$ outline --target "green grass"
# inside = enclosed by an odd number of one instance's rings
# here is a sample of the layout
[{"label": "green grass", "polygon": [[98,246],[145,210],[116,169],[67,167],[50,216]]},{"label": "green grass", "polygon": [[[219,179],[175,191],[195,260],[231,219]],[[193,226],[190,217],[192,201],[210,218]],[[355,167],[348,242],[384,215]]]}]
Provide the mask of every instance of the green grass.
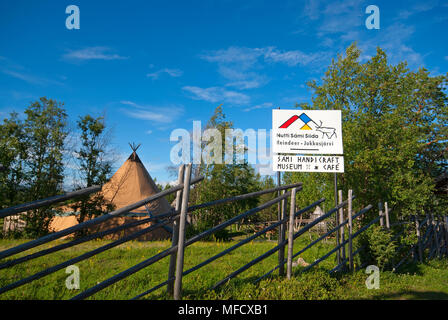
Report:
[{"label": "green grass", "polygon": [[[436,260],[426,265],[412,265],[402,273],[381,272],[379,290],[368,290],[364,283],[368,275],[361,271],[351,275],[329,276],[327,271],[335,265],[334,255],[309,272],[298,274],[300,267],[295,268],[295,277],[290,281],[276,277],[261,282],[255,286],[251,282],[276,265],[277,253],[244,272],[215,292],[207,289],[232,272],[276,245],[276,241],[257,241],[248,244],[184,277],[183,284],[183,296],[187,299],[427,299],[446,299],[448,295],[448,260]],[[0,299],[69,299],[84,290],[148,258],[170,246],[168,240],[159,242],[129,242],[76,264],[80,270],[80,282],[81,290],[67,290],[64,283],[68,276],[63,269],[55,273],[0,295]],[[93,295],[90,299],[129,299],[161,282],[166,281],[169,259],[166,258]],[[92,241],[0,271],[0,287],[13,282],[108,243],[108,241]],[[198,242],[185,249],[185,270],[199,263],[231,246],[237,242],[216,243],[212,242]],[[334,246],[332,241],[320,243],[301,256],[308,262],[312,262],[327,252]],[[25,240],[0,240],[0,251],[27,241]],[[165,294],[164,287],[145,297],[149,299],[170,299]],[[308,234],[295,241],[295,251],[310,242]],[[55,242],[32,249],[28,253],[52,246],[63,241]]]}]

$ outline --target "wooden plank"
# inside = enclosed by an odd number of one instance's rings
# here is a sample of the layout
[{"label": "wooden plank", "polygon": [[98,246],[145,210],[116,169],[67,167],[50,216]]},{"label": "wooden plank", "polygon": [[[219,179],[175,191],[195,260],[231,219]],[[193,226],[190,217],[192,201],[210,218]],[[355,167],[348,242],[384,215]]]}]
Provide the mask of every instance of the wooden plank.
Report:
[{"label": "wooden plank", "polygon": [[448,255],[448,216],[444,216],[445,228],[445,241],[446,241],[445,243],[446,255]]},{"label": "wooden plank", "polygon": [[32,210],[57,203],[93,193],[97,192],[101,190],[101,186],[93,186],[79,190],[62,194],[30,202],[1,210],[0,211],[0,218],[6,217],[12,215],[26,211]]},{"label": "wooden plank", "polygon": [[380,220],[379,219],[380,223],[380,227],[381,225],[383,228],[384,224],[383,215],[382,207],[382,203],[380,202],[379,201],[378,205]]},{"label": "wooden plank", "polygon": [[[344,229],[344,225],[341,225],[340,229],[339,230],[340,239],[340,243],[344,243],[345,241]],[[342,223],[344,220],[344,215],[343,213],[344,209],[342,206],[339,210],[338,215],[339,213],[339,224],[343,224]],[[342,246],[340,250],[340,257],[341,261],[344,260],[345,260],[345,246]],[[343,195],[342,190],[338,190],[339,205],[343,203]]]},{"label": "wooden plank", "polygon": [[439,241],[438,232],[439,222],[434,220],[434,216],[432,214],[431,218],[433,222],[434,228],[434,238],[436,253],[437,256],[440,256],[440,250]]},{"label": "wooden plank", "polygon": [[352,271],[354,270],[353,255],[352,236],[352,189],[349,189],[348,194],[348,222],[349,220],[348,227],[348,237],[349,241],[348,245],[349,265],[349,270]]},{"label": "wooden plank", "polygon": [[420,264],[423,260],[422,247],[422,242],[420,228],[420,223],[418,217],[419,216],[415,216],[415,223],[417,239],[417,245],[418,257]]},{"label": "wooden plank", "polygon": [[292,272],[292,265],[293,247],[294,241],[293,237],[294,233],[294,228],[295,208],[296,188],[295,188],[293,189],[292,189],[290,206],[289,225],[288,240],[287,271],[287,278],[291,280]]},{"label": "wooden plank", "polygon": [[[171,253],[170,257],[170,261],[168,275],[168,279],[174,278],[176,265],[177,254],[177,250]],[[173,222],[172,247],[177,246],[179,238],[179,218]],[[177,213],[181,209],[182,199],[182,190],[178,190],[176,194],[175,209]],[[179,166],[178,173],[178,184],[183,184],[184,179],[185,165],[183,164]],[[169,280],[167,287],[167,293],[172,296],[174,292],[174,282]]]},{"label": "wooden plank", "polygon": [[188,164],[186,167],[184,181],[185,181],[183,191],[180,217],[179,218],[179,226],[177,254],[176,267],[174,289],[174,294],[173,296],[175,300],[181,300],[182,284],[182,277],[184,262],[185,237],[186,221],[190,189],[190,184],[192,164]]},{"label": "wooden plank", "polygon": [[390,229],[389,213],[388,203],[386,201],[385,204],[385,212],[386,224],[386,228],[389,229]]},{"label": "wooden plank", "polygon": [[[285,249],[284,244],[286,228],[285,227],[285,223],[284,223],[279,226],[278,243],[280,247],[278,251],[278,261],[280,266],[279,271],[279,276],[284,276],[285,274],[284,261]],[[279,221],[285,220],[286,212],[287,198],[286,198],[282,200],[281,205],[281,215]],[[283,194],[284,195],[285,194],[285,190],[284,189]]]}]

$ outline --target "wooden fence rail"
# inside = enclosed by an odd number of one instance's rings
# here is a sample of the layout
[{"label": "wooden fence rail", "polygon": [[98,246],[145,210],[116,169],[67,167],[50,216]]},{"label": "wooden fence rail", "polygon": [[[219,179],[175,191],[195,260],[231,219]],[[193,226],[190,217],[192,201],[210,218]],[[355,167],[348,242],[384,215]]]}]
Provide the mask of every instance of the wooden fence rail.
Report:
[{"label": "wooden fence rail", "polygon": [[[325,199],[317,200],[301,210],[295,210],[296,192],[302,190],[302,183],[291,184],[189,206],[189,194],[191,186],[201,181],[203,177],[191,178],[192,165],[180,165],[177,185],[130,205],[96,218],[0,252],[0,260],[100,223],[173,193],[176,193],[175,207],[161,214],[92,234],[0,264],[0,270],[98,238],[149,222],[155,222],[155,224],[73,258],[0,288],[0,294],[46,276],[72,264],[79,262],[124,243],[135,239],[158,228],[166,228],[168,224],[173,224],[171,246],[167,249],[162,251],[76,295],[72,300],[85,299],[170,255],[170,259],[167,280],[156,285],[133,298],[139,299],[165,286],[168,293],[178,300],[182,298],[182,283],[183,277],[196,271],[261,236],[277,228],[279,232],[276,246],[242,266],[214,284],[210,289],[215,290],[248,269],[275,253],[278,253],[278,263],[274,268],[257,279],[255,284],[278,270],[280,276],[286,275],[289,280],[292,276],[292,260],[330,235],[336,233],[336,246],[299,272],[307,271],[320,263],[332,255],[337,253],[337,264],[329,273],[344,270],[354,270],[353,257],[366,248],[361,247],[353,251],[353,240],[377,222],[394,234],[392,241],[398,241],[397,253],[406,248],[405,253],[394,267],[394,271],[412,261],[448,255],[448,217],[428,216],[424,220],[417,217],[409,221],[398,221],[394,223],[390,221],[390,211],[387,201],[378,205],[378,216],[353,233],[353,221],[365,216],[374,206],[369,205],[352,215],[352,202],[355,198],[350,189],[347,200],[343,200],[342,191],[338,191],[338,204],[324,214],[313,220],[295,232],[294,227],[295,218],[321,204]],[[184,271],[184,251],[186,247],[263,210],[270,207],[277,203],[280,209],[278,220],[217,254]],[[186,216],[197,210],[259,196],[277,191],[276,197],[221,223],[186,240]],[[66,200],[67,198],[83,195],[98,191],[96,187],[72,194],[61,195],[6,209],[0,211],[0,217]],[[334,213],[337,224],[294,254],[294,241],[319,223],[326,222]],[[418,239],[416,244],[409,245],[401,240],[401,236],[406,233],[406,226],[414,224]],[[286,213],[289,199],[289,214]]]},{"label": "wooden fence rail", "polygon": [[93,186],[79,190],[43,199],[30,202],[7,208],[0,210],[0,218],[2,218],[19,213],[26,211],[37,209],[39,208],[68,200],[87,195],[97,192],[101,190],[101,186]]},{"label": "wooden fence rail", "polygon": [[[78,231],[104,222],[112,218],[128,212],[134,209],[141,207],[148,203],[162,198],[183,188],[183,185],[178,185],[146,198],[133,204],[127,206],[103,215],[57,232],[49,234],[40,238],[30,241],[12,248],[0,252],[0,259],[2,259],[21,252],[35,247],[60,238]],[[197,183],[203,180],[203,177],[192,179],[191,184]]]}]

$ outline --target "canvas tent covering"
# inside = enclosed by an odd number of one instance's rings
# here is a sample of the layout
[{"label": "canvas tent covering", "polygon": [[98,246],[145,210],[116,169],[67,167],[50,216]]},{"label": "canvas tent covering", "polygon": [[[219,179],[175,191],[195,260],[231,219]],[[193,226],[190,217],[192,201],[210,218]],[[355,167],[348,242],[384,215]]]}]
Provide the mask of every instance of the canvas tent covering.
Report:
[{"label": "canvas tent covering", "polygon": [[[115,210],[139,201],[159,192],[159,190],[137,154],[135,149],[130,156],[105,185],[103,185],[101,192],[106,200],[112,202],[115,206]],[[150,214],[156,216],[169,211],[172,207],[164,197],[149,203],[146,205],[133,210],[130,214],[123,216],[115,217],[101,224],[92,227],[93,231],[103,231],[120,225],[147,218]],[[65,215],[63,216],[55,216],[50,225],[50,230],[55,231],[59,231],[77,224],[76,216],[72,215]],[[170,226],[166,228],[159,228],[140,237],[138,240],[151,240],[166,239],[170,237]],[[116,239],[138,231],[151,225],[151,223],[146,223],[141,225],[121,231],[117,234],[108,235],[107,239]],[[73,210],[66,206],[61,208],[66,214],[70,214]]]}]

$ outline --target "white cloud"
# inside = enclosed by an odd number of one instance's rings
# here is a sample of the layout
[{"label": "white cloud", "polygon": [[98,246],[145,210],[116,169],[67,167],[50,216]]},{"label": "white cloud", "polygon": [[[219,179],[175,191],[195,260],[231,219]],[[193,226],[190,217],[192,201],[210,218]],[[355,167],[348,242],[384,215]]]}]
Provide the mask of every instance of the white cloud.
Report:
[{"label": "white cloud", "polygon": [[265,102],[267,103],[264,103],[247,108],[243,109],[244,112],[246,112],[258,109],[271,108],[273,107],[273,103],[269,102]]},{"label": "white cloud", "polygon": [[322,54],[318,53],[307,54],[299,50],[283,51],[278,50],[274,47],[269,47],[265,49],[264,58],[268,61],[283,63],[289,66],[295,66],[299,64],[305,66],[315,62],[320,61]]},{"label": "white cloud", "polygon": [[322,15],[323,19],[319,26],[317,35],[320,37],[334,34],[351,32],[363,26],[365,21],[364,11],[365,9],[359,1],[348,1],[346,2],[333,2],[327,5]]},{"label": "white cloud", "polygon": [[236,64],[245,70],[253,66],[257,61],[258,57],[263,54],[263,49],[254,48],[236,47],[230,47],[226,49],[222,49],[215,51],[208,52],[207,54],[201,55],[201,58],[210,62],[216,62],[222,64]]},{"label": "white cloud", "polygon": [[183,75],[183,71],[178,69],[173,69],[165,68],[163,69],[162,69],[152,73],[148,73],[146,76],[151,78],[155,80],[156,79],[158,79],[161,74],[165,73],[172,77],[179,77]]},{"label": "white cloud", "polygon": [[36,84],[41,84],[42,82],[40,78],[31,75],[15,71],[9,70],[2,70],[3,73],[18,79],[25,81],[29,83]]},{"label": "white cloud", "polygon": [[[378,46],[385,50],[388,56],[388,60],[393,63],[397,63],[406,59],[411,67],[418,67],[424,64],[423,55],[415,50],[411,42],[415,29],[411,24],[390,21],[386,24],[382,24],[380,32],[373,32],[366,29],[364,25],[367,16],[365,12],[366,4],[355,0],[338,0],[325,3],[320,1],[312,6],[308,3],[303,10],[304,24],[317,17],[320,19],[314,31],[315,36],[319,39],[319,44],[327,49],[322,53],[303,55],[304,61],[316,66],[322,65],[327,66],[330,61],[330,57],[334,57],[339,53],[344,52],[348,45],[356,41],[362,52],[361,60],[364,61],[374,55]],[[429,1],[424,3],[408,4],[405,9],[397,12],[395,20],[402,20],[419,13],[431,10],[436,6],[438,1]],[[287,61],[292,65],[295,61],[299,60],[300,53],[295,54],[289,53],[289,55],[277,55],[276,59]],[[319,14],[312,9],[319,5],[322,7]]]},{"label": "white cloud", "polygon": [[423,56],[412,48],[408,43],[415,31],[414,27],[410,25],[401,23],[394,23],[386,28],[383,32],[379,33],[378,35],[367,40],[359,43],[359,46],[365,56],[374,55],[378,46],[385,50],[388,56],[388,60],[392,63],[397,63],[401,61],[406,60],[411,67],[419,67],[424,65]]},{"label": "white cloud", "polygon": [[222,77],[228,81],[225,85],[227,87],[232,87],[240,90],[244,90],[262,87],[269,82],[269,78],[260,72],[265,66],[266,63],[275,64],[279,63],[284,64],[290,67],[301,66],[313,66],[320,65],[327,55],[319,52],[309,54],[299,50],[282,51],[273,46],[260,48],[235,47],[233,46],[226,49],[222,49],[213,51],[209,51],[199,57],[209,62],[216,63],[218,68],[217,71]]},{"label": "white cloud", "polygon": [[423,12],[429,11],[433,9],[437,6],[438,2],[437,0],[427,0],[424,2],[420,2],[413,4],[415,5],[410,5],[406,6],[406,8],[399,12],[398,17],[400,19],[407,19],[412,16]]},{"label": "white cloud", "polygon": [[206,55],[200,56],[204,59],[210,62],[217,62],[219,65],[219,70],[222,75],[227,78],[235,78],[236,75],[238,79],[243,78],[246,70],[256,68],[260,69],[261,67],[260,60],[279,63],[283,63],[289,66],[296,66],[297,64],[306,65],[317,59],[320,55],[320,53],[316,53],[308,54],[299,50],[282,51],[273,46],[260,48],[230,47],[226,49],[210,52]]},{"label": "white cloud", "polygon": [[47,86],[45,85],[63,85],[63,83],[52,79],[44,78],[46,77],[37,76],[28,71],[25,67],[12,61],[6,57],[0,56],[0,72],[1,72],[11,77],[27,82],[31,84]]},{"label": "white cloud", "polygon": [[61,82],[54,80],[36,76],[22,71],[16,71],[8,69],[2,69],[1,72],[14,78],[22,80],[31,84],[42,85],[46,86],[47,85],[64,85]]},{"label": "white cloud", "polygon": [[228,81],[230,81],[225,85],[228,87],[233,87],[242,90],[251,89],[260,87],[268,82],[267,77],[254,71],[260,69],[261,67],[258,60],[263,54],[263,49],[240,47],[228,47],[230,48],[213,51],[210,51],[200,56],[203,59],[209,62],[216,63],[218,67],[218,73]]},{"label": "white cloud", "polygon": [[249,80],[245,80],[230,82],[225,85],[228,87],[232,87],[236,88],[240,90],[251,89],[260,87],[266,83],[268,81],[263,77],[256,77],[253,79]]},{"label": "white cloud", "polygon": [[307,17],[312,20],[315,20],[319,18],[320,14],[320,1],[318,0],[306,0],[305,3],[303,11],[303,15]]},{"label": "white cloud", "polygon": [[[157,107],[145,105],[140,105],[135,103],[131,101],[121,101],[120,103],[128,106],[132,108],[122,109],[120,110],[130,117],[137,119],[150,121],[165,124],[174,122],[179,116],[183,114],[183,106],[171,105],[164,107]],[[169,112],[166,111],[169,110]]]},{"label": "white cloud", "polygon": [[63,55],[63,58],[67,60],[77,61],[98,60],[117,60],[128,59],[128,57],[121,56],[114,53],[110,53],[111,49],[107,47],[99,46],[94,47],[90,47],[82,49],[74,50],[69,50],[69,52]]},{"label": "white cloud", "polygon": [[250,100],[250,97],[244,94],[234,91],[224,89],[226,88],[218,87],[202,88],[194,86],[184,86],[182,89],[189,92],[193,94],[192,98],[198,100],[202,100],[215,103],[216,102],[224,103],[224,102],[233,104],[242,105],[248,104]]}]

